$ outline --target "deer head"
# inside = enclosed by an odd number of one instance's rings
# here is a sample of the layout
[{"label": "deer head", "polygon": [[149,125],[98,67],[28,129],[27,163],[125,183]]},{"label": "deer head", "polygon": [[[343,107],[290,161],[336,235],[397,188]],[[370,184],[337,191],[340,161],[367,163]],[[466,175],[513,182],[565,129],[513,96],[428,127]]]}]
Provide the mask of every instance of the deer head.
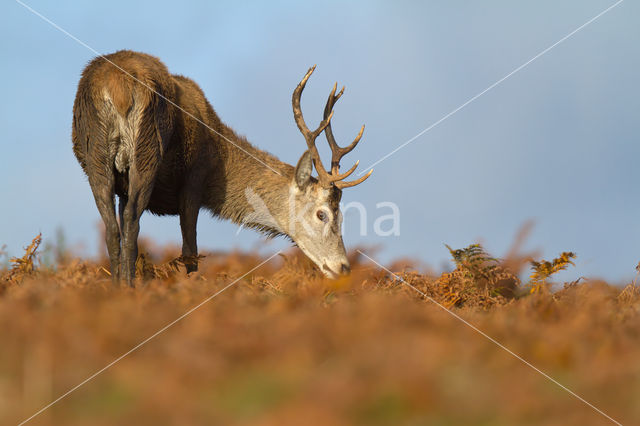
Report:
[{"label": "deer head", "polygon": [[[320,269],[326,276],[334,278],[340,274],[347,274],[350,270],[341,233],[342,214],[339,205],[343,189],[357,185],[367,179],[372,173],[373,169],[360,178],[352,181],[345,181],[356,169],[358,162],[345,172],[340,174],[340,159],[354,149],[363,135],[364,125],[353,142],[345,147],[338,146],[331,130],[331,119],[333,115],[333,106],[343,93],[344,87],[336,95],[337,83],[333,87],[326,104],[322,121],[316,130],[311,131],[304,121],[300,105],[301,96],[308,79],[314,71],[315,66],[309,70],[293,92],[292,99],[294,117],[297,125],[306,140],[307,148],[296,165],[289,192],[291,209],[290,218],[289,235],[300,248]],[[331,170],[325,169],[314,141],[323,131],[332,150]],[[317,172],[317,178],[311,176],[313,165]]]}]

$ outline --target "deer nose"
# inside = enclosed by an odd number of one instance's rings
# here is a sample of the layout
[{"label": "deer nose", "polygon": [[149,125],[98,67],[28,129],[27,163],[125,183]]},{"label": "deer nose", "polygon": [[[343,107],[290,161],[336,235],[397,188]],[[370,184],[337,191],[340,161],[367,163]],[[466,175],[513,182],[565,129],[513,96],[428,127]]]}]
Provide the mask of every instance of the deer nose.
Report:
[{"label": "deer nose", "polygon": [[349,274],[351,270],[349,264],[343,263],[341,266],[341,273],[345,275]]}]

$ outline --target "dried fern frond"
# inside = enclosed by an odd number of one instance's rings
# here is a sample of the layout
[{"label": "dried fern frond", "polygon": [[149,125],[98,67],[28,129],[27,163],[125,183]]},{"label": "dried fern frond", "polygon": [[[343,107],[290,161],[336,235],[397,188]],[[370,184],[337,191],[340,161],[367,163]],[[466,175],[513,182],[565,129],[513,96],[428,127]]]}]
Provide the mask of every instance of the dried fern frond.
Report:
[{"label": "dried fern frond", "polygon": [[576,258],[576,254],[572,252],[562,252],[559,257],[552,260],[551,262],[544,260],[539,261],[531,260],[531,264],[533,272],[530,276],[531,293],[537,292],[546,287],[548,278],[552,275],[560,271],[565,269],[570,265],[575,265],[572,259]]},{"label": "dried fern frond", "polygon": [[24,276],[32,274],[35,270],[35,266],[34,262],[36,259],[38,249],[42,241],[42,235],[40,232],[32,241],[30,245],[25,248],[25,255],[19,258],[15,257],[10,259],[12,266],[5,280],[11,283],[17,283],[21,281]]},{"label": "dried fern frond", "polygon": [[154,264],[146,253],[141,253],[136,260],[136,268],[137,272],[144,280],[161,279],[166,280],[178,273],[181,267],[185,267],[189,264],[197,264],[207,256],[202,255],[185,257],[185,256],[176,257],[159,265]]},{"label": "dried fern frond", "polygon": [[488,254],[480,244],[472,244],[465,248],[459,249],[453,249],[445,244],[451,255],[456,267],[451,273],[445,273],[437,280],[438,286],[441,291],[437,298],[447,308],[473,304],[479,306],[488,306],[496,303],[503,304],[509,298],[513,297],[516,289],[519,285],[519,278],[502,266],[499,259],[495,258]]}]

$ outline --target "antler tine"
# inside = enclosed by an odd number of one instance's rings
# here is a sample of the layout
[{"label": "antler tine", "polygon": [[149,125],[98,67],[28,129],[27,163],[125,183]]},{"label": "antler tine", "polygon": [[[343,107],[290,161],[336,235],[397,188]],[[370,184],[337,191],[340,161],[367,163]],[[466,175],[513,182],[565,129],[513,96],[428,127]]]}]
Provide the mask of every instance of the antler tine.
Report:
[{"label": "antler tine", "polygon": [[321,132],[328,128],[332,116],[332,112],[325,116],[323,120],[315,131],[311,131],[306,124],[303,117],[300,104],[302,92],[309,78],[317,66],[313,65],[307,72],[295,89],[292,96],[292,102],[294,118],[300,131],[304,136],[318,175],[319,180],[325,184],[329,184],[333,181],[330,175],[323,165],[319,153],[315,144],[315,140]]},{"label": "antler tine", "polygon": [[372,168],[369,172],[360,178],[353,181],[345,182],[346,181],[341,181],[335,182],[335,186],[340,189],[342,189],[355,186],[365,181],[373,173],[373,169]]},{"label": "antler tine", "polygon": [[335,174],[331,173],[332,181],[339,181],[344,179],[351,175],[356,169],[359,163],[359,159],[349,170],[342,174],[339,173],[334,175]]},{"label": "antler tine", "polygon": [[[326,118],[332,111],[336,101],[341,97],[344,91],[345,87],[343,86],[340,91],[337,95],[335,93],[337,89],[337,81],[333,87],[330,93],[325,106],[324,113],[324,118]],[[328,142],[331,147],[332,151],[340,148],[335,141],[330,126],[329,126],[325,132],[326,137]]]},{"label": "antler tine", "polygon": [[[363,124],[358,134],[351,144],[345,147],[338,147],[334,140],[332,148],[332,173],[334,173],[334,166],[337,172],[341,158],[353,150],[360,141],[363,135],[365,129],[365,125]],[[326,130],[325,133],[327,135],[327,139],[330,137]],[[330,131],[330,124],[327,128],[328,131]],[[334,135],[331,135],[332,140]]]},{"label": "antler tine", "polygon": [[[351,144],[345,147],[340,147],[337,143],[331,129],[331,125],[330,122],[325,130],[325,135],[332,151],[331,174],[334,175],[338,175],[339,171],[339,163],[342,157],[352,151],[359,142],[362,137],[364,130],[364,124],[361,128],[359,133]],[[337,83],[336,82],[329,96],[325,107],[324,114],[325,118],[331,114],[332,114],[335,103],[342,95],[344,93],[345,87],[343,86],[336,96]]]},{"label": "antler tine", "polygon": [[310,68],[295,89],[292,96],[292,102],[293,108],[294,118],[299,129],[303,134],[306,137],[310,132],[303,118],[300,105],[301,94],[304,89],[309,78],[315,69],[316,65],[310,67]]},{"label": "antler tine", "polygon": [[365,125],[363,124],[358,134],[351,144],[343,148],[341,148],[341,151],[343,156],[352,151],[360,141],[363,135],[364,129],[365,131]]}]

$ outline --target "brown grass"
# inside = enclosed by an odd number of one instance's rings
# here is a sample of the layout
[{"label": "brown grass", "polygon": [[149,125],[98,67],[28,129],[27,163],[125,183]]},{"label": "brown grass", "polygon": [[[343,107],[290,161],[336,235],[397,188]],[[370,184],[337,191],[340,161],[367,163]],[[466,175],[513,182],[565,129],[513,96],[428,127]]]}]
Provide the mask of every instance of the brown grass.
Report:
[{"label": "brown grass", "polygon": [[[32,424],[96,425],[127,424],[249,424],[272,425],[295,424],[448,424],[526,425],[609,424],[608,420],[386,272],[354,255],[352,276],[334,281],[325,280],[299,255],[290,254],[266,264],[32,420]],[[105,263],[74,258],[52,270],[34,265],[34,256],[22,258],[10,270],[0,271],[0,424],[17,424],[261,262],[259,255],[242,253],[210,254],[201,260],[200,272],[186,276],[174,250],[157,249],[138,262],[143,277],[135,290],[112,287]],[[555,292],[541,291],[531,295],[511,271],[521,270],[523,261],[486,259],[478,263],[460,263],[453,272],[431,277],[408,268],[391,266],[396,275],[467,320],[623,424],[640,424],[640,289],[633,283],[623,289],[589,279]]]}]

